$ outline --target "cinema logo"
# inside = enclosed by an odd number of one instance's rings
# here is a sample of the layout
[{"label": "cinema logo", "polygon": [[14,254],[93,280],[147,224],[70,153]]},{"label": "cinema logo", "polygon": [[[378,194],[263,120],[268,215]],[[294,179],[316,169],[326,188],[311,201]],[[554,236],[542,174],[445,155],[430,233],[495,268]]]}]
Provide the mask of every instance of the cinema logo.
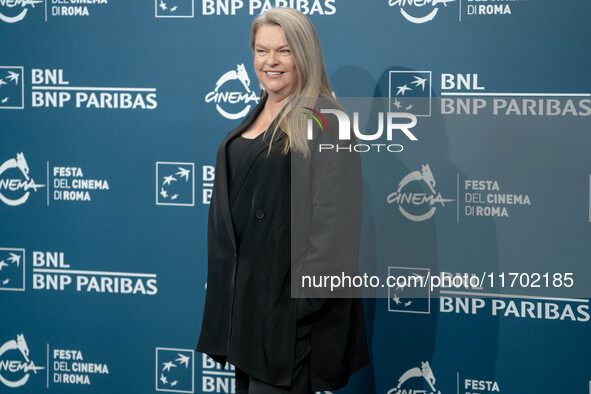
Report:
[{"label": "cinema logo", "polygon": [[[351,143],[356,138],[362,141],[375,141],[383,137],[384,129],[386,134],[387,141],[392,141],[393,137],[395,131],[401,131],[410,141],[417,141],[416,136],[409,130],[417,124],[417,120],[416,116],[410,113],[396,112],[390,112],[386,113],[386,121],[384,121],[384,112],[378,112],[378,130],[372,134],[363,134],[359,128],[359,112],[353,112],[353,126],[351,129],[351,122],[349,116],[343,111],[336,109],[321,109],[318,111],[308,107],[303,107],[306,115],[310,117],[307,121],[307,139],[311,141],[314,137],[314,123],[318,126],[317,131],[322,133],[335,130],[329,130],[328,124],[325,118],[322,114],[331,114],[336,116],[338,124],[338,137],[339,141],[349,141],[349,144],[336,144],[320,143],[318,146],[319,152],[330,151],[367,152],[374,151],[379,152],[386,151],[394,153],[401,152],[405,148],[400,144],[394,144],[374,143],[368,144],[364,143],[356,144]],[[399,123],[400,119],[407,122]],[[353,129],[354,136],[350,133]]]},{"label": "cinema logo", "polygon": [[[399,210],[404,217],[411,221],[420,222],[430,219],[435,214],[437,207],[445,207],[445,203],[454,201],[454,199],[446,199],[439,193],[435,190],[436,182],[428,164],[421,165],[421,171],[414,171],[405,176],[399,183],[396,191],[387,196],[387,203],[397,205]],[[423,191],[426,184],[428,192]]]},{"label": "cinema logo", "polygon": [[121,87],[73,86],[65,78],[63,69],[31,69],[31,76],[31,104],[33,108],[58,108],[71,107],[87,109],[111,109],[134,110],[139,109],[152,110],[157,108],[157,92],[155,88]]},{"label": "cinema logo", "polygon": [[44,0],[0,0],[0,20],[6,23],[14,23],[19,22],[24,19],[30,9],[34,9],[36,5],[44,3]]},{"label": "cinema logo", "polygon": [[10,388],[17,388],[25,385],[33,374],[37,376],[37,372],[47,368],[36,366],[34,362],[30,357],[30,352],[23,334],[18,334],[16,338],[9,340],[0,346],[0,382],[4,385]]},{"label": "cinema logo", "polygon": [[215,108],[221,115],[227,119],[234,120],[242,118],[251,110],[251,103],[258,104],[260,98],[255,92],[250,89],[250,80],[244,64],[238,64],[235,70],[231,70],[225,73],[217,80],[214,90],[209,92],[205,97],[205,103],[215,103]]},{"label": "cinema logo", "polygon": [[436,17],[441,5],[447,7],[448,3],[454,2],[457,0],[389,0],[387,4],[391,7],[398,7],[402,16],[409,22],[417,24],[422,24],[431,21]]},{"label": "cinema logo", "polygon": [[[421,366],[411,368],[402,374],[398,380],[397,386],[389,390],[386,394],[442,394],[435,386],[436,380],[428,361],[421,362]],[[429,386],[429,391],[423,388],[425,383]]]},{"label": "cinema logo", "polygon": [[110,294],[155,295],[158,291],[156,274],[146,273],[113,272],[107,271],[74,270],[65,261],[65,256],[63,252],[52,252],[32,251],[33,273],[33,290],[40,290],[64,292],[73,289],[77,292]]},{"label": "cinema logo", "polygon": [[10,158],[0,165],[0,200],[5,204],[9,206],[16,206],[24,204],[28,199],[32,192],[37,192],[39,188],[45,187],[45,185],[37,184],[29,175],[29,168],[23,152],[16,154],[16,158]]}]

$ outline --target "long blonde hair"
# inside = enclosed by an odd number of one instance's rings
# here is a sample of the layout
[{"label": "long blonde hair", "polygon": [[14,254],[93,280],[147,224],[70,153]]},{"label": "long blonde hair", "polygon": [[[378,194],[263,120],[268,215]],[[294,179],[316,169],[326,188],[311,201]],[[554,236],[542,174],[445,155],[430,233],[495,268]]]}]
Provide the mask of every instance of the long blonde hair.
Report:
[{"label": "long blonde hair", "polygon": [[338,106],[332,95],[332,91],[325,69],[320,43],[315,29],[311,21],[301,12],[291,8],[273,8],[261,14],[253,21],[250,33],[250,45],[254,52],[257,30],[264,25],[274,25],[282,28],[294,59],[298,78],[297,88],[282,110],[271,136],[271,144],[277,139],[279,130],[283,131],[287,136],[283,150],[285,154],[290,150],[309,156],[309,151],[306,126],[306,118],[303,112],[303,107],[307,106],[311,107],[315,105],[316,99],[320,97],[326,98]]}]

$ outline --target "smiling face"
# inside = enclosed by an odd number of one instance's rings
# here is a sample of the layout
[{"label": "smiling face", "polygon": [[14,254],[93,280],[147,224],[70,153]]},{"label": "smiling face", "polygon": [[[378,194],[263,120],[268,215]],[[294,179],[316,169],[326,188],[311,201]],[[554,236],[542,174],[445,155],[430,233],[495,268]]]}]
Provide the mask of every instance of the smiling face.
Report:
[{"label": "smiling face", "polygon": [[270,98],[279,101],[285,99],[295,91],[297,87],[298,79],[295,62],[288,44],[283,30],[280,26],[274,25],[262,25],[258,30],[256,34],[254,49],[254,66],[258,79],[268,92]]}]

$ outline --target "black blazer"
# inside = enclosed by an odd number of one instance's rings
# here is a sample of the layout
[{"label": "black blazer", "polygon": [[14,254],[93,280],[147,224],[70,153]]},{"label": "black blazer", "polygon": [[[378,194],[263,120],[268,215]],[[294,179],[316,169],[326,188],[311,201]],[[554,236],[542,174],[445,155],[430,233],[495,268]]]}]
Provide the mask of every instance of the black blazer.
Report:
[{"label": "black blazer", "polygon": [[[312,155],[306,159],[302,155],[282,154],[283,139],[274,142],[270,152],[267,137],[254,140],[242,159],[229,194],[226,155],[228,141],[238,136],[255,120],[265,104],[265,96],[241,124],[226,136],[217,152],[216,175],[209,213],[208,232],[208,266],[207,291],[201,333],[196,350],[207,354],[222,364],[228,361],[248,374],[270,384],[285,386],[290,385],[295,353],[296,325],[309,325],[311,329],[311,377],[313,390],[331,390],[344,386],[351,374],[368,363],[361,299],[292,298],[292,281],[301,273],[318,274],[338,271],[333,261],[347,266],[348,273],[356,270],[360,229],[361,169],[358,154],[314,154],[319,143],[335,142],[336,121],[332,125],[332,134],[315,132],[315,138],[310,144]],[[357,240],[350,243],[345,238]]]}]

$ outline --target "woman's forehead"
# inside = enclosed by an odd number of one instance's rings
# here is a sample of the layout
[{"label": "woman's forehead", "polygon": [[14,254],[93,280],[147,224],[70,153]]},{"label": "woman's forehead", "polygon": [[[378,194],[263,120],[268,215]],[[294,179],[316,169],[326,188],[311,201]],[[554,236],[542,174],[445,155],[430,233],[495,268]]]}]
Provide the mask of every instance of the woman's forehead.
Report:
[{"label": "woman's forehead", "polygon": [[260,27],[257,31],[255,38],[255,45],[274,45],[276,46],[287,45],[287,41],[282,27],[277,25],[265,24]]}]

